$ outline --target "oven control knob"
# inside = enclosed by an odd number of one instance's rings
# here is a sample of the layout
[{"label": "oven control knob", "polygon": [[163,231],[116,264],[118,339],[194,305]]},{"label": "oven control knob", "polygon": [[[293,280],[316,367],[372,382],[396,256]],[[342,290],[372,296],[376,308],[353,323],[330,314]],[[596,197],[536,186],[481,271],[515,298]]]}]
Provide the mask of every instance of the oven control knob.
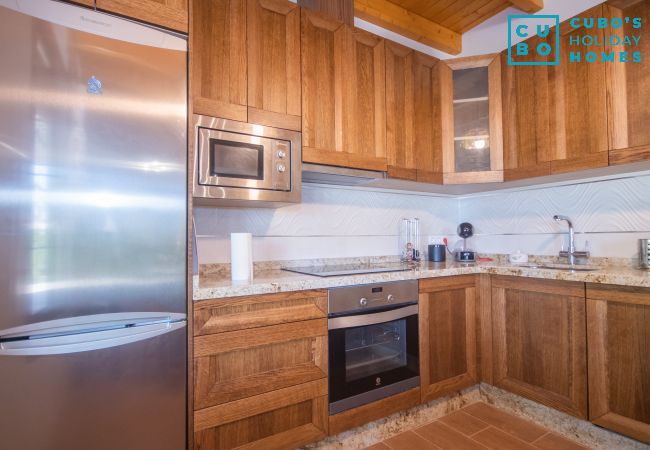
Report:
[{"label": "oven control knob", "polygon": [[368,302],[369,301],[365,298],[361,298],[359,301],[360,306],[364,307],[367,306]]},{"label": "oven control knob", "polygon": [[387,297],[387,301],[390,302],[394,300],[394,296],[391,294],[390,293]]},{"label": "oven control knob", "polygon": [[277,171],[281,173],[285,172],[286,168],[284,164],[278,164],[277,167]]},{"label": "oven control knob", "polygon": [[280,159],[282,159],[286,157],[286,152],[282,150],[279,150],[277,153],[277,157]]}]

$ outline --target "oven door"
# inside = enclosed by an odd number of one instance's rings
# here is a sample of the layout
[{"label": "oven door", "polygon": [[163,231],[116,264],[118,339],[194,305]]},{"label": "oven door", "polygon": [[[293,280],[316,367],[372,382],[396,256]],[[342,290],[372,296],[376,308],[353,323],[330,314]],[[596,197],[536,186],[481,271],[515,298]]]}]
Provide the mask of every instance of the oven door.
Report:
[{"label": "oven door", "polygon": [[291,191],[291,142],[283,140],[199,127],[198,132],[198,184],[208,186],[247,188],[281,191]]},{"label": "oven door", "polygon": [[333,317],[328,320],[329,332],[329,381],[330,415],[395,394],[419,386],[418,304],[389,309],[380,309],[369,313],[365,311],[361,314]]}]

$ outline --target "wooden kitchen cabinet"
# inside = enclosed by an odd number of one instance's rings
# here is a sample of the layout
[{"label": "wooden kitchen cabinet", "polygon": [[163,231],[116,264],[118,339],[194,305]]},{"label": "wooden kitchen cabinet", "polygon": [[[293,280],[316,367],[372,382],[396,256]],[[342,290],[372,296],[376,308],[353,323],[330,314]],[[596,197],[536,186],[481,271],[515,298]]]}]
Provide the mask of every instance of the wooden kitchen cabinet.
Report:
[{"label": "wooden kitchen cabinet", "polygon": [[501,63],[499,54],[490,54],[481,56],[446,60],[442,63],[448,68],[441,67],[438,78],[441,98],[441,120],[444,184],[461,184],[495,182],[503,181],[503,138],[501,78]]},{"label": "wooden kitchen cabinet", "polygon": [[384,39],[343,24],[320,14],[302,9],[301,23],[301,51],[303,162],[363,169],[386,171],[385,70]]},{"label": "wooden kitchen cabinet", "polygon": [[301,94],[300,71],[300,8],[287,0],[248,0],[247,7],[248,108],[248,122],[298,131],[301,131]]},{"label": "wooden kitchen cabinet", "polygon": [[300,9],[294,4],[286,0],[222,0],[200,1],[194,0],[192,13],[191,52],[190,62],[192,78],[192,100],[194,113],[240,121],[300,131],[301,127],[300,82]]},{"label": "wooden kitchen cabinet", "polygon": [[[622,28],[607,31],[620,36],[640,36],[639,47],[626,46],[625,50],[629,51],[630,62],[610,62],[606,64],[606,69],[608,96],[608,118],[610,145],[609,160],[610,165],[632,163],[650,159],[650,103],[648,99],[650,95],[650,62],[647,57],[650,53],[650,32],[647,27],[650,22],[650,0],[623,0],[603,6],[605,16],[609,18],[641,18],[643,25],[639,28],[633,28],[633,23],[624,23]],[[640,52],[641,62],[632,62],[632,52]],[[607,51],[620,52],[621,47],[606,47]]]},{"label": "wooden kitchen cabinet", "polygon": [[596,424],[650,444],[650,289],[587,283],[587,331],[589,362],[589,419]]},{"label": "wooden kitchen cabinet", "polygon": [[[121,15],[146,22],[163,27],[186,33],[188,32],[188,0],[96,0],[95,5],[97,9],[106,11]],[[79,1],[83,3],[88,3],[85,1]]]},{"label": "wooden kitchen cabinet", "polygon": [[324,437],[328,433],[327,364],[327,296],[324,290],[305,291],[201,301],[194,307],[193,373],[194,449],[227,449],[249,446],[259,448],[294,448]]},{"label": "wooden kitchen cabinet", "polygon": [[[600,61],[585,63],[586,46],[570,46],[570,39],[576,39],[586,35],[595,35],[602,42],[604,38],[604,30],[596,27],[589,29],[579,28],[574,30],[570,25],[568,20],[560,25],[560,63],[550,70],[553,107],[550,115],[551,121],[551,146],[554,152],[550,167],[553,174],[608,166],[608,148],[606,77],[606,63]],[[603,15],[603,7],[601,5],[579,14],[580,19],[592,17],[596,20]],[[570,62],[570,52],[581,52],[581,63]]]},{"label": "wooden kitchen cabinet", "polygon": [[194,412],[195,450],[225,450],[237,448],[256,448],[268,450],[275,449],[282,450],[296,448],[308,443],[319,440],[327,436],[328,419],[327,406],[327,380],[323,379],[278,390],[201,410]]},{"label": "wooden kitchen cabinet", "polygon": [[247,118],[247,69],[246,36],[246,0],[213,0],[207,1],[193,0],[190,37],[191,41],[190,66],[193,113],[245,122]]},{"label": "wooden kitchen cabinet", "polygon": [[[504,181],[550,175],[552,154],[551,115],[553,102],[551,96],[553,90],[550,84],[549,66],[517,66],[508,64],[508,49],[501,53],[503,112],[504,174]],[[536,37],[526,40],[530,48],[535,48],[541,39]],[[546,58],[539,57],[534,60],[540,62]]]},{"label": "wooden kitchen cabinet", "polygon": [[442,137],[440,128],[441,122],[440,115],[441,103],[437,70],[439,70],[437,59],[392,42],[386,40],[386,149],[388,164],[388,176],[394,178],[442,184]]},{"label": "wooden kitchen cabinet", "polygon": [[476,330],[478,298],[477,277],[473,275],[420,280],[419,289],[420,376],[422,402],[426,402],[477,383],[477,334]]},{"label": "wooden kitchen cabinet", "polygon": [[583,283],[551,280],[542,280],[517,277],[492,276],[492,317],[494,384],[501,388],[580,418],[587,419],[587,398],[585,292]]}]

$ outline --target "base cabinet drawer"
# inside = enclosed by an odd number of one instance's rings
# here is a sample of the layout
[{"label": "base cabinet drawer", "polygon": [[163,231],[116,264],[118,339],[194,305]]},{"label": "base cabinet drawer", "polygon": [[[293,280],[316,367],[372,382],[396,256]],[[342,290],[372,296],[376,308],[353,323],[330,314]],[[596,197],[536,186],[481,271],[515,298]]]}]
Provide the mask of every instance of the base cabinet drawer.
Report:
[{"label": "base cabinet drawer", "polygon": [[194,409],[196,410],[249,397],[271,391],[320,379],[327,378],[327,319],[315,319],[300,322],[194,337]]},{"label": "base cabinet drawer", "polygon": [[323,438],[327,436],[328,425],[327,404],[327,379],[322,379],[215,406],[195,411],[194,416],[194,450],[263,449],[267,450],[280,449],[292,449]]}]

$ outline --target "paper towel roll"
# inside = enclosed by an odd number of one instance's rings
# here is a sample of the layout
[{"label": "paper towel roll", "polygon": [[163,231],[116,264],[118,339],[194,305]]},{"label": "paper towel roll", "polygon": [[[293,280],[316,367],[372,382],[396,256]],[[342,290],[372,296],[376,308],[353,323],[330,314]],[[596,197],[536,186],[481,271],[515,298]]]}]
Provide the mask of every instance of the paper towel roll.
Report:
[{"label": "paper towel roll", "polygon": [[253,276],[252,239],[252,235],[249,233],[231,233],[231,277],[233,281],[238,281],[251,280]]}]

